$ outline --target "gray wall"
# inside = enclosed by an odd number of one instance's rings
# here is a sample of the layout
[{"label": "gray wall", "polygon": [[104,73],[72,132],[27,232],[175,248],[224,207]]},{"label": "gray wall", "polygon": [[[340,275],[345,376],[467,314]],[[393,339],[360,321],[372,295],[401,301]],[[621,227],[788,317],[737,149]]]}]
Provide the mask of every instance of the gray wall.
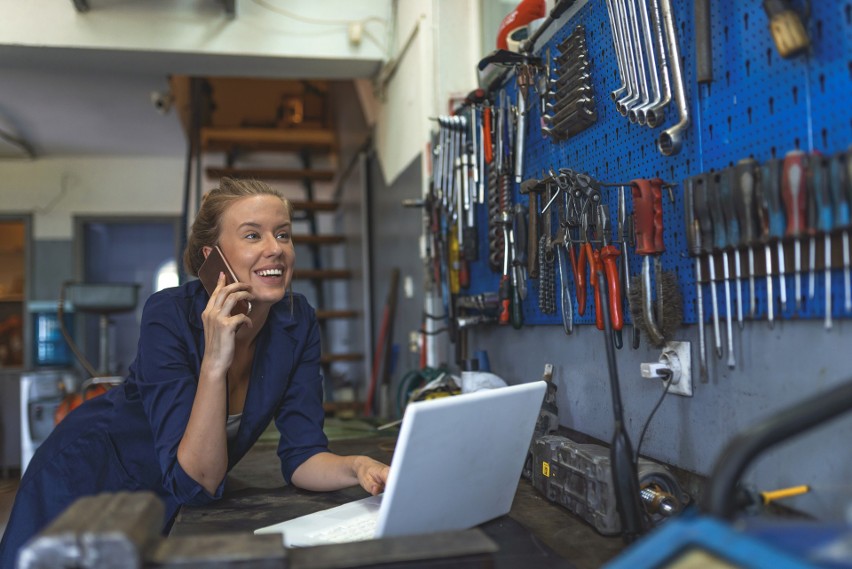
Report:
[{"label": "gray wall", "polygon": [[[396,314],[394,319],[392,341],[400,350],[390,392],[391,401],[395,402],[397,382],[406,372],[418,369],[418,355],[408,351],[409,335],[421,329],[421,316],[423,309],[423,265],[420,260],[418,240],[421,233],[422,208],[406,208],[401,205],[403,200],[420,198],[421,192],[421,168],[419,159],[412,162],[390,187],[386,185],[377,161],[372,159],[370,169],[371,189],[371,223],[373,235],[372,262],[374,337],[373,345],[375,345],[381,324],[383,312],[390,288],[390,281],[393,269],[398,268],[400,272]],[[413,286],[411,297],[405,294],[405,280],[409,278]],[[395,403],[390,411],[395,412]]]},{"label": "gray wall", "polygon": [[[709,383],[694,383],[693,398],[668,395],[653,419],[643,443],[642,454],[700,474],[708,474],[724,446],[735,434],[773,412],[850,378],[852,367],[852,321],[837,322],[833,331],[825,333],[821,321],[783,322],[772,331],[761,321],[734,333],[739,367],[728,371],[724,361],[711,357]],[[488,349],[492,370],[511,383],[540,379],[545,362],[554,364],[561,424],[605,441],[611,440],[613,419],[603,335],[592,326],[582,326],[569,338],[556,326],[528,326],[517,332],[510,328],[478,328],[472,338],[471,349]],[[852,414],[802,436],[762,456],[744,478],[762,491],[802,484],[811,484],[812,493],[784,503],[825,518],[842,519],[850,499],[849,474],[852,470],[852,453],[848,442],[852,426]],[[644,422],[662,392],[659,382],[639,377],[640,362],[656,362],[660,352],[643,344],[639,350],[621,349],[617,356],[627,430],[635,448]],[[693,362],[698,357],[697,326],[688,326],[676,338],[692,342]]]}]

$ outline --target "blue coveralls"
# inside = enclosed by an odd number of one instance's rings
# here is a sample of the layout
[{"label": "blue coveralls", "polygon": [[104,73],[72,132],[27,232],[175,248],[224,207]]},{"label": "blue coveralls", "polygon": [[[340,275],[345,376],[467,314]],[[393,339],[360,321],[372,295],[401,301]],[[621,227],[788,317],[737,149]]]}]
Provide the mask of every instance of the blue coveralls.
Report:
[{"label": "blue coveralls", "polygon": [[[164,533],[169,529],[181,505],[200,505],[222,497],[224,481],[212,496],[185,473],[177,461],[177,449],[187,424],[196,391],[205,344],[201,316],[209,297],[198,280],[151,295],[143,311],[138,352],[125,382],[99,397],[89,400],[67,416],[37,450],[21,481],[6,532],[0,542],[0,569],[14,568],[18,549],[81,496],[120,490],[150,490],[158,494],[165,504]],[[288,484],[296,468],[316,453],[327,451],[327,438],[323,432],[322,381],[320,369],[320,334],[315,313],[301,294],[288,295],[271,309],[266,323],[256,339],[256,350],[242,420],[235,440],[228,443],[228,471],[241,459],[273,419],[281,434],[278,449],[283,477]]]}]

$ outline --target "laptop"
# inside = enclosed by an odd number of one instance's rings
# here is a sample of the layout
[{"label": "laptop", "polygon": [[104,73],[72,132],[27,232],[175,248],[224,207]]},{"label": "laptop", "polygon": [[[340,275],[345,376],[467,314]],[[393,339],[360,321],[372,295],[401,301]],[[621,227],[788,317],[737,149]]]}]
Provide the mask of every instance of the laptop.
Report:
[{"label": "laptop", "polygon": [[384,493],[255,530],[255,534],[281,533],[286,547],[302,547],[362,540],[467,529],[508,513],[512,504],[546,388],[546,381],[535,382],[412,403],[406,407]]}]

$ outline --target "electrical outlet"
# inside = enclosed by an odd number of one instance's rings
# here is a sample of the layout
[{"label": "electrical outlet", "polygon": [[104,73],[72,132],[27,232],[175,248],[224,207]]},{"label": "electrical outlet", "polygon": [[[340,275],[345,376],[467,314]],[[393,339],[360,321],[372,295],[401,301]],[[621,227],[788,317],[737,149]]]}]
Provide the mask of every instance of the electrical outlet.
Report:
[{"label": "electrical outlet", "polygon": [[642,377],[659,380],[664,379],[657,373],[664,368],[671,372],[671,384],[668,392],[672,394],[691,397],[693,395],[691,363],[691,342],[667,342],[661,354],[658,362],[639,364]]}]

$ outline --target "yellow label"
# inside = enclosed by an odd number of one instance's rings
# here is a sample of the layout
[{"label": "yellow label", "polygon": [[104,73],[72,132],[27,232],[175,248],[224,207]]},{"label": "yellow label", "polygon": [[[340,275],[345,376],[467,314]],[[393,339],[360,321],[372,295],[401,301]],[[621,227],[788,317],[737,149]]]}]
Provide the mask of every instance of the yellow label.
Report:
[{"label": "yellow label", "polygon": [[550,467],[548,462],[543,461],[542,464],[542,474],[546,477],[550,477]]}]

